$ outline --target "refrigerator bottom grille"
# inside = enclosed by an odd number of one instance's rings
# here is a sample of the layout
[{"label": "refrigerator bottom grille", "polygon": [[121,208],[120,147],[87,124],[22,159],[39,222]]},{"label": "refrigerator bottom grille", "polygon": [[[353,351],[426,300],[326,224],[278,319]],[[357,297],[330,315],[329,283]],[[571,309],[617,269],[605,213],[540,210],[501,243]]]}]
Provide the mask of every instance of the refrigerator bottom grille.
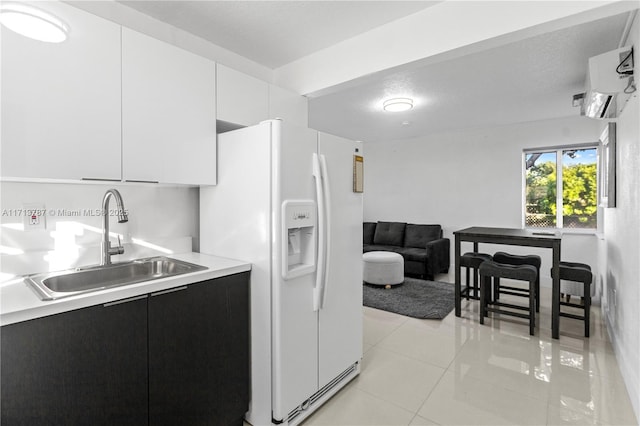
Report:
[{"label": "refrigerator bottom grille", "polygon": [[287,417],[287,422],[289,423],[310,408],[313,407],[311,411],[315,410],[314,404],[326,394],[329,392],[355,371],[358,369],[358,362],[356,362],[315,393],[308,399],[295,409],[290,412]]}]

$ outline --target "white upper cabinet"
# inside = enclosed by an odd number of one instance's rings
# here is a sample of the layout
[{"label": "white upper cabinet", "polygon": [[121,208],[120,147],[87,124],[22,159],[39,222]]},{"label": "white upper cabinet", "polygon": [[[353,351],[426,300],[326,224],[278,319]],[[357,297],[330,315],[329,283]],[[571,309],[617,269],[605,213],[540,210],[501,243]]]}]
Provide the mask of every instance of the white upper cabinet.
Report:
[{"label": "white upper cabinet", "polygon": [[55,15],[69,26],[69,33],[66,42],[50,43],[30,39],[1,27],[1,82],[2,124],[1,169],[3,177],[20,178],[80,179],[85,178],[121,180],[120,71],[120,26],[62,3],[54,2],[33,2],[36,7]]},{"label": "white upper cabinet", "polygon": [[147,181],[178,184],[207,185],[216,184],[216,70],[214,62],[166,43],[123,27],[122,32],[122,93],[123,181]]},{"label": "white upper cabinet", "polygon": [[217,64],[217,119],[220,120],[244,126],[248,126],[256,124],[269,118],[269,84],[263,81],[234,70],[225,66]]},{"label": "white upper cabinet", "polygon": [[304,127],[308,127],[308,102],[307,98],[296,93],[274,85],[269,85],[269,118],[281,118],[286,122],[293,123]]}]

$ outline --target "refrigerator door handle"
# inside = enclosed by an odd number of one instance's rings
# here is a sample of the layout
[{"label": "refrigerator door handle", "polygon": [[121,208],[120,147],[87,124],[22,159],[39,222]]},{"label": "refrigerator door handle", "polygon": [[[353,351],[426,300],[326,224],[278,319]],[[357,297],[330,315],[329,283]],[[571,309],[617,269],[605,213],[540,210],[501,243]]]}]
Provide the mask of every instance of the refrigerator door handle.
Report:
[{"label": "refrigerator door handle", "polygon": [[313,175],[315,182],[317,196],[318,214],[318,253],[316,273],[316,282],[313,291],[313,310],[317,312],[320,308],[325,269],[325,222],[324,187],[322,181],[323,180],[320,162],[318,154],[313,153]]},{"label": "refrigerator door handle", "polygon": [[326,233],[325,238],[325,258],[323,268],[324,269],[323,276],[322,290],[320,308],[324,307],[327,295],[328,283],[328,274],[330,269],[331,239],[331,201],[330,184],[326,158],[325,155],[320,155],[320,166],[322,177],[324,202],[325,210],[326,208],[325,217],[324,232]]}]

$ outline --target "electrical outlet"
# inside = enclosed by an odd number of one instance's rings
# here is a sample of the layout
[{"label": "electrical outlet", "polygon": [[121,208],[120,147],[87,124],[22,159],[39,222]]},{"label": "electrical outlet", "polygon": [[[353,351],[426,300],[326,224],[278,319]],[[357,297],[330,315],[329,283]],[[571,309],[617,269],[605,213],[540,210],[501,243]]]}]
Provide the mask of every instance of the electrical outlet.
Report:
[{"label": "electrical outlet", "polygon": [[46,230],[46,215],[45,206],[40,204],[23,204],[23,217],[24,229],[25,231],[32,230]]}]

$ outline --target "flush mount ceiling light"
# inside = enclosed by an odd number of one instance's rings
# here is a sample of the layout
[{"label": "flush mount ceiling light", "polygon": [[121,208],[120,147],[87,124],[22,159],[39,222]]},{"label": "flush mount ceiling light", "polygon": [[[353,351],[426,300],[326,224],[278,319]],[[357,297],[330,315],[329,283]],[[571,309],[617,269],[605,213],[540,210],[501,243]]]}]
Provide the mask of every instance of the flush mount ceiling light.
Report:
[{"label": "flush mount ceiling light", "polygon": [[27,37],[44,42],[59,43],[66,40],[70,28],[58,18],[51,14],[40,9],[25,4],[11,3],[6,3],[0,6],[0,23],[10,30]]},{"label": "flush mount ceiling light", "polygon": [[413,108],[413,100],[409,98],[392,98],[384,101],[383,104],[383,110],[391,112],[397,112],[406,111]]}]

